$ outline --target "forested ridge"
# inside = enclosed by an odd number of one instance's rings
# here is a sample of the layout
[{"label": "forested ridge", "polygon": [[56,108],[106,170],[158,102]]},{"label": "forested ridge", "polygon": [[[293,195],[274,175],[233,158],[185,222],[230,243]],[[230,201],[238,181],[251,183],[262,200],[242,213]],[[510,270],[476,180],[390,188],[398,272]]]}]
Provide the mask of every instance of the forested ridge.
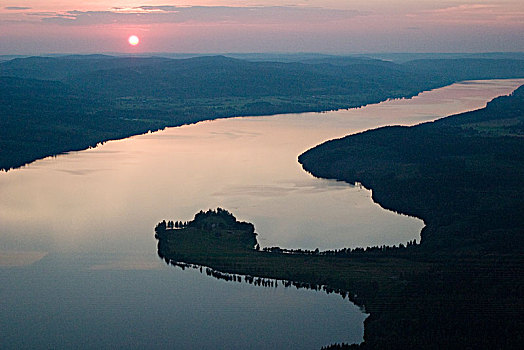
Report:
[{"label": "forested ridge", "polygon": [[59,57],[39,57],[17,58],[0,62],[0,169],[15,168],[42,157],[95,146],[97,143],[160,129],[210,119],[240,116],[329,110],[360,106],[393,98],[413,96],[425,90],[443,86],[463,79],[512,78],[524,77],[524,60],[490,59],[419,60],[400,64],[373,59],[349,57],[327,57],[288,62],[250,61],[220,56],[173,59],[157,57],[117,57],[102,55],[74,55]]},{"label": "forested ridge", "polygon": [[524,127],[524,85],[509,96],[496,98],[483,109],[465,113],[411,127],[386,127],[326,142],[302,154],[299,159],[305,169],[316,176],[352,182],[358,181],[373,190],[373,199],[382,206],[395,211],[423,218],[426,224],[421,234],[421,242],[408,257],[418,257],[433,264],[429,271],[411,277],[403,293],[404,301],[393,305],[366,320],[366,342],[358,348],[392,348],[386,344],[398,344],[397,348],[431,348],[518,349],[524,341],[524,223],[521,216],[524,211]]},{"label": "forested ridge", "polygon": [[[352,183],[358,181],[368,188],[373,189],[373,199],[383,207],[423,219],[427,225],[422,234],[422,241],[427,245],[444,246],[449,249],[479,242],[484,246],[489,243],[495,248],[504,250],[522,246],[524,224],[521,216],[524,211],[522,196],[524,172],[524,87],[520,87],[510,96],[499,97],[488,103],[486,108],[449,117],[411,127],[396,126],[380,128],[326,142],[298,156],[305,170],[319,177],[337,179]],[[488,232],[501,230],[512,242],[510,247],[502,246],[498,237]]]}]

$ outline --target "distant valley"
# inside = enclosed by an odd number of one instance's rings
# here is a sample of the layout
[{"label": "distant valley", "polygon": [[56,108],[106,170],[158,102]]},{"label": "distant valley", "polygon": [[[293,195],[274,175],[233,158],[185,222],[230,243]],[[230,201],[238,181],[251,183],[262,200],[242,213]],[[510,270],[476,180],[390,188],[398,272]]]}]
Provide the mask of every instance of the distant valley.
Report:
[{"label": "distant valley", "polygon": [[211,119],[242,116],[329,110],[362,106],[391,98],[410,97],[422,91],[469,79],[515,78],[524,76],[524,60],[471,58],[451,59],[420,59],[399,64],[365,57],[326,56],[289,59],[282,61],[252,61],[221,56],[203,56],[184,59],[174,59],[159,57],[118,57],[103,55],[13,58],[0,63],[0,170],[16,168],[40,158],[74,150],[86,149],[104,141],[118,139],[159,129]]}]

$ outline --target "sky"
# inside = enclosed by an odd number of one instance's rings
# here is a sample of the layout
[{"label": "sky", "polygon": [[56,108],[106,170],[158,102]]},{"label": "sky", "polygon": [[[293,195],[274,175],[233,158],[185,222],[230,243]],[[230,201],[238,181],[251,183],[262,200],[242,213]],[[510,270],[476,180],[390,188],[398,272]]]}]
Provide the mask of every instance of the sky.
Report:
[{"label": "sky", "polygon": [[[524,1],[518,0],[285,0],[201,0],[197,1],[143,0],[0,0],[0,54],[89,53],[119,52],[126,53],[152,53],[156,52],[193,53],[260,52],[317,52],[339,54],[352,53],[411,52],[507,52],[524,51]],[[132,47],[126,40],[131,34],[140,37],[140,44]]]}]

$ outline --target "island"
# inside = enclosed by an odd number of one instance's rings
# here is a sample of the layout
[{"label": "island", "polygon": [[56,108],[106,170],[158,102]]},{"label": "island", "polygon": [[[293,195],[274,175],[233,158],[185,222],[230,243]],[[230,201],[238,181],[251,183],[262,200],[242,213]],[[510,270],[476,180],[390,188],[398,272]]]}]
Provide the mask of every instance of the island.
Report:
[{"label": "island", "polygon": [[370,315],[365,321],[364,343],[360,344],[334,344],[325,346],[332,349],[451,349],[518,349],[524,341],[524,199],[524,87],[520,87],[512,95],[494,99],[486,108],[411,127],[385,127],[327,142],[306,152],[299,157],[304,169],[319,177],[360,183],[373,190],[373,199],[384,208],[421,218],[425,221],[420,243],[413,241],[391,247],[345,248],[329,251],[286,250],[276,247],[259,248],[253,224],[238,222],[228,210],[220,209],[201,212],[190,222],[161,222],[156,228],[159,256],[168,263],[183,266],[206,267],[206,272],[215,277],[267,285],[269,281],[339,293],[363,308]]}]

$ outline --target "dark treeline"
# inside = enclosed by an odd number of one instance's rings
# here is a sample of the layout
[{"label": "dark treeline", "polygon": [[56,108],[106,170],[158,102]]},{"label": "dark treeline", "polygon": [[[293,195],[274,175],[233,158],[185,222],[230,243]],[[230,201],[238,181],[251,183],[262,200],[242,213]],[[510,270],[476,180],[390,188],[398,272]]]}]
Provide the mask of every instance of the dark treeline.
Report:
[{"label": "dark treeline", "polygon": [[322,347],[321,350],[334,350],[345,349],[349,349],[353,348],[357,349],[358,347],[355,345],[352,346],[351,344],[343,343],[336,343],[338,344],[334,344],[327,346]]},{"label": "dark treeline", "polygon": [[349,256],[354,254],[371,253],[371,252],[384,254],[403,251],[409,248],[417,245],[416,239],[408,242],[405,245],[401,243],[398,245],[394,245],[390,246],[386,245],[366,247],[345,248],[330,250],[320,251],[318,248],[314,250],[300,249],[290,249],[278,247],[264,247],[262,250],[265,252],[270,252],[292,254],[314,255],[327,256]]},{"label": "dark treeline", "polygon": [[164,231],[168,229],[174,229],[183,228],[187,227],[188,223],[186,220],[185,222],[179,221],[167,221],[167,222],[164,220],[158,224],[155,228],[155,231]]},{"label": "dark treeline", "polygon": [[255,62],[218,56],[183,59],[120,57],[97,55],[78,56],[17,58],[0,63],[0,169],[14,168],[43,157],[96,146],[98,143],[203,120],[241,116],[330,110],[361,106],[393,98],[414,96],[422,91],[446,85],[456,81],[467,79],[524,77],[524,60],[488,59],[420,60],[399,64],[379,60],[349,57],[329,57],[292,62]]}]

